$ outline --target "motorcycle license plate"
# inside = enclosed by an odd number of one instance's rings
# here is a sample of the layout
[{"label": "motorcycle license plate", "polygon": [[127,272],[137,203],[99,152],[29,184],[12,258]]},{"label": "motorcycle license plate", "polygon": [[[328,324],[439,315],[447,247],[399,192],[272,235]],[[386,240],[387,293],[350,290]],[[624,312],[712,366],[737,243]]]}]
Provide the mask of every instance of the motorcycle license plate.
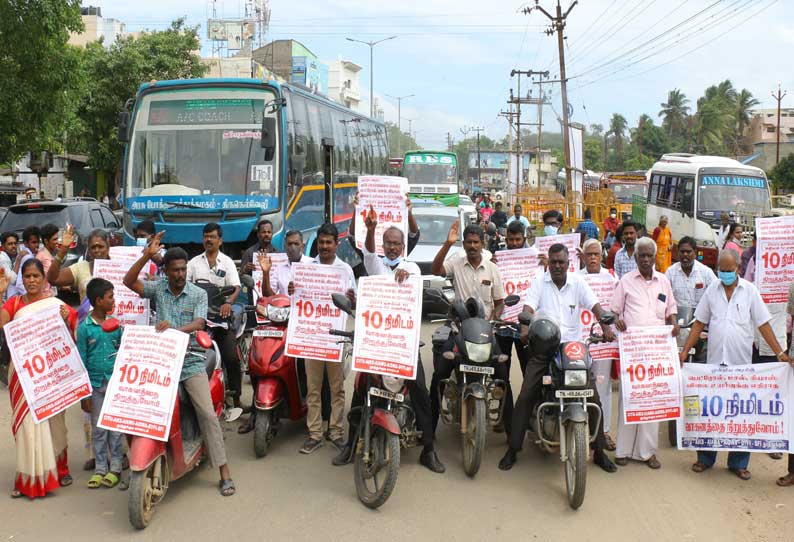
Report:
[{"label": "motorcycle license plate", "polygon": [[464,372],[481,374],[485,374],[492,375],[495,371],[493,367],[487,366],[480,366],[464,365],[460,365],[460,370]]},{"label": "motorcycle license plate", "polygon": [[583,390],[555,390],[555,398],[588,398],[594,396],[594,391],[591,389],[587,389]]},{"label": "motorcycle license plate", "polygon": [[253,333],[253,337],[268,338],[272,337],[279,338],[283,337],[285,331],[278,329],[256,329]]},{"label": "motorcycle license plate", "polygon": [[390,391],[372,387],[369,391],[369,394],[375,396],[382,398],[399,402],[403,402],[404,398],[403,394],[390,392]]}]

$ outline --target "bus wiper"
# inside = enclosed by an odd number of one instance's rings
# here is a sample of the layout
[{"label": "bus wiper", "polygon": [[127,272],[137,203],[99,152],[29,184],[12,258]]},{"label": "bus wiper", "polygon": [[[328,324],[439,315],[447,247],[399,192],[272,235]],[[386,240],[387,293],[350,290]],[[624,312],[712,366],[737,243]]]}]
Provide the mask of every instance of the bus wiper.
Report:
[{"label": "bus wiper", "polygon": [[167,208],[172,208],[176,207],[194,209],[202,209],[202,207],[197,205],[178,202],[169,202],[169,207]]}]

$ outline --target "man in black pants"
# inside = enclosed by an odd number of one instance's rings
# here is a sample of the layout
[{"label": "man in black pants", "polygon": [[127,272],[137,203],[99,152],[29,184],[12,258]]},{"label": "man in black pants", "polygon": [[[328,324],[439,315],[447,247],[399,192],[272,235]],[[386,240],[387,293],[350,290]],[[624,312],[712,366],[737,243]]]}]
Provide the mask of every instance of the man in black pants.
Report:
[{"label": "man in black pants", "polygon": [[[376,252],[374,232],[378,222],[374,210],[370,210],[365,221],[367,232],[364,248],[364,264],[369,275],[392,275],[397,282],[402,282],[410,275],[422,275],[416,263],[403,260],[402,255],[405,248],[405,237],[403,232],[395,227],[387,228],[383,234],[383,243],[384,257],[379,257]],[[417,429],[422,432],[423,451],[420,456],[420,463],[433,472],[442,473],[446,470],[435,451],[433,443],[434,433],[431,419],[430,399],[425,382],[424,371],[420,356],[417,361],[417,379],[406,381],[416,419]],[[333,460],[333,464],[339,466],[350,461],[355,437],[360,421],[360,416],[351,418],[347,444]],[[362,405],[364,400],[358,389],[354,389],[354,394],[351,404],[351,408]]]},{"label": "man in black pants", "polygon": [[[572,341],[580,341],[582,336],[580,308],[586,308],[592,311],[597,318],[601,318],[602,310],[593,292],[581,276],[568,271],[569,262],[567,248],[561,244],[554,244],[548,250],[548,271],[535,279],[527,294],[524,309],[532,313],[541,309],[557,318],[560,324],[560,335],[563,342]],[[547,370],[549,359],[530,354],[521,389],[513,414],[513,427],[510,437],[509,449],[499,463],[500,470],[510,470],[515,463],[517,452],[521,450],[528,421],[536,402],[541,398],[542,380]],[[596,429],[596,438],[593,444],[594,454],[594,462],[607,472],[615,472],[617,468],[604,452],[605,439],[603,431],[603,423],[599,423]],[[591,378],[587,386],[595,392],[591,401],[601,406],[599,397]],[[606,339],[614,338],[610,326],[602,326]],[[591,423],[594,423],[595,411],[589,410]]]}]

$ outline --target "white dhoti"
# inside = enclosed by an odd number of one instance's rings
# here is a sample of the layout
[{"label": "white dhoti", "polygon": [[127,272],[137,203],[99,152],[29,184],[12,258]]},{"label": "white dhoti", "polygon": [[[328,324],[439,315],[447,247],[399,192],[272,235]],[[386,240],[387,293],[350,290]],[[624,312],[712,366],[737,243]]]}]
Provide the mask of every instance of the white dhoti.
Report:
[{"label": "white dhoti", "polygon": [[640,461],[646,461],[656,454],[658,446],[659,422],[635,424],[628,424],[624,423],[624,410],[621,392],[619,399],[619,409],[618,428],[615,457],[618,458],[628,458]]},{"label": "white dhoti", "polygon": [[592,374],[595,381],[596,389],[599,395],[602,407],[603,423],[603,429],[605,433],[610,432],[611,424],[612,390],[611,372],[612,360],[593,361]]}]

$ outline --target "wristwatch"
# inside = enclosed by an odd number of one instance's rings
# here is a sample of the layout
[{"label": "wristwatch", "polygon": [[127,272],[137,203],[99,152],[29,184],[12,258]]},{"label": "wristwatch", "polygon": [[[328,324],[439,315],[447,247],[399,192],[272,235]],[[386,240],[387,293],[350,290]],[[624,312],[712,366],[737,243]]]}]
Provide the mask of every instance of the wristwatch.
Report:
[{"label": "wristwatch", "polygon": [[776,358],[779,359],[785,354],[785,351],[782,351],[776,354]]}]

